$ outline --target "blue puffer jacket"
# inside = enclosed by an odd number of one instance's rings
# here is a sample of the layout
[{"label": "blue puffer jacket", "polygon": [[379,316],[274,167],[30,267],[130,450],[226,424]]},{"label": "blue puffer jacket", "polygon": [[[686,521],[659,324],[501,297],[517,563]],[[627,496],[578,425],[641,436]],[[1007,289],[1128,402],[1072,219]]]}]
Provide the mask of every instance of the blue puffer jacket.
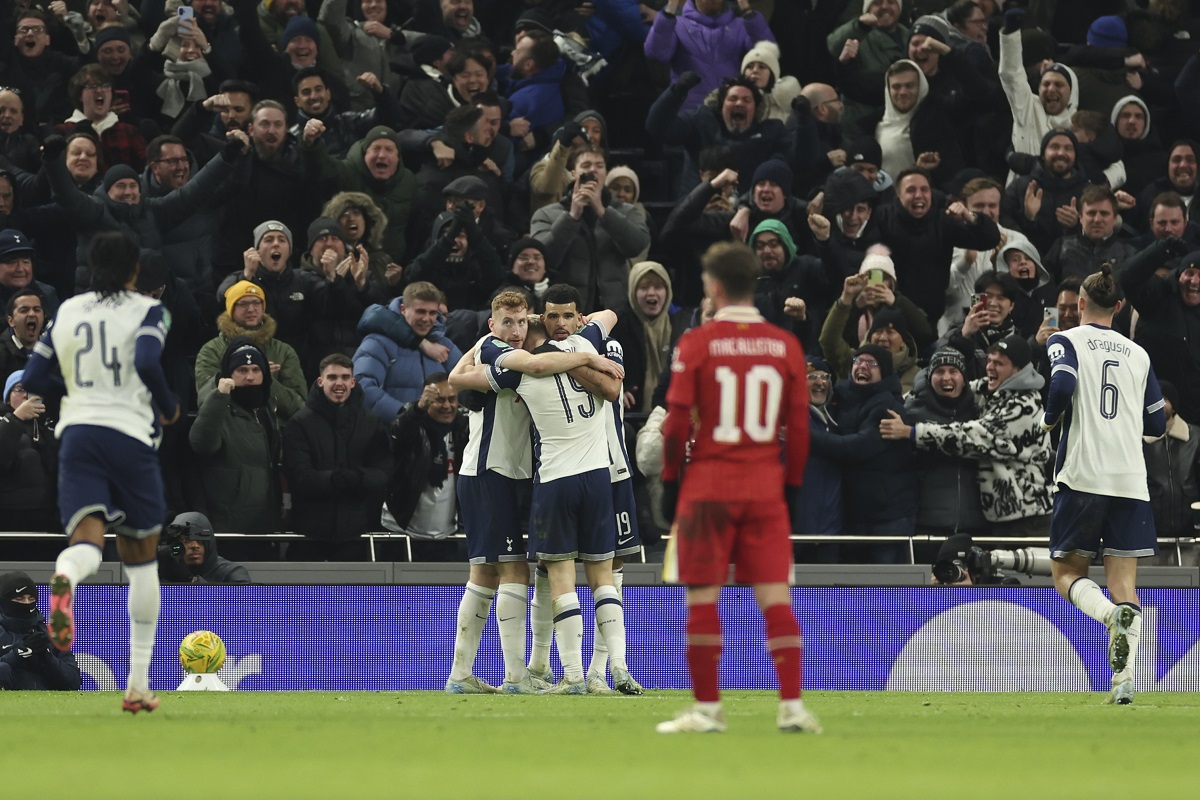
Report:
[{"label": "blue puffer jacket", "polygon": [[532,76],[517,80],[511,80],[511,66],[503,66],[497,71],[502,85],[507,81],[507,95],[512,107],[508,119],[520,117],[526,118],[534,129],[559,124],[566,113],[560,85],[566,74],[566,63],[561,57],[554,65]]}]

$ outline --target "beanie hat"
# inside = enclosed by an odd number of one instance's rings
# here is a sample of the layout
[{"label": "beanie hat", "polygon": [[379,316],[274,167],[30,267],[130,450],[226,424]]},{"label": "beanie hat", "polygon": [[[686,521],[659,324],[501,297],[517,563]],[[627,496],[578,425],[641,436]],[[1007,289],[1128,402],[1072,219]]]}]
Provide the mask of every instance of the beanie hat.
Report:
[{"label": "beanie hat", "polygon": [[929,364],[929,369],[930,373],[943,366],[949,366],[954,368],[965,375],[966,371],[966,362],[962,352],[952,347],[945,347],[935,352],[931,358]]},{"label": "beanie hat", "polygon": [[24,379],[24,370],[16,370],[7,377],[4,387],[2,401],[8,403],[10,394],[16,384],[21,383]]},{"label": "beanie hat", "polygon": [[879,345],[869,344],[862,345],[854,351],[854,356],[865,355],[870,355],[874,357],[877,364],[879,365],[881,377],[886,378],[894,374],[894,368],[892,354],[887,348]]},{"label": "beanie hat", "polygon": [[992,344],[988,349],[988,353],[998,353],[1006,355],[1012,362],[1014,367],[1019,370],[1023,368],[1030,363],[1032,356],[1031,348],[1025,338],[1017,334],[1012,334]]},{"label": "beanie hat", "polygon": [[929,16],[919,18],[913,25],[910,34],[910,41],[913,36],[922,35],[933,38],[942,43],[947,45],[947,34],[945,30],[936,23],[931,20],[935,19]]},{"label": "beanie hat", "polygon": [[398,151],[400,150],[400,146],[397,134],[392,128],[383,125],[379,125],[370,129],[362,140],[362,150],[365,152],[373,142],[381,138],[387,139],[396,145]]},{"label": "beanie hat", "polygon": [[1054,128],[1043,135],[1039,151],[1043,156],[1048,145],[1053,138],[1059,136],[1064,136],[1068,138],[1076,149],[1078,149],[1078,141],[1076,136],[1073,131],[1068,128]]},{"label": "beanie hat", "polygon": [[253,231],[253,237],[254,247],[257,248],[263,236],[270,232],[282,232],[285,236],[289,245],[289,249],[294,249],[294,243],[292,234],[289,228],[281,222],[277,220],[268,220],[255,227]]},{"label": "beanie hat", "polygon": [[282,36],[282,48],[285,50],[292,38],[299,36],[307,37],[315,43],[319,43],[319,34],[316,22],[307,16],[298,15],[291,18],[284,29]]},{"label": "beanie hat", "polygon": [[861,202],[866,202],[874,205],[879,199],[878,193],[867,179],[854,170],[847,168],[839,168],[830,175],[825,184],[825,214],[831,218]]},{"label": "beanie hat", "polygon": [[793,176],[792,171],[785,162],[779,159],[770,159],[759,165],[754,172],[751,186],[756,186],[760,181],[769,180],[780,186],[785,195],[790,195],[792,190]]},{"label": "beanie hat", "polygon": [[30,594],[37,598],[38,592],[36,584],[27,573],[20,571],[15,571],[0,575],[0,612],[6,616],[22,619],[27,619],[35,617],[37,609],[36,601],[32,606],[15,602],[15,597],[26,594]]},{"label": "beanie hat", "polygon": [[611,187],[612,182],[617,178],[625,178],[630,180],[634,184],[635,198],[635,203],[640,197],[640,179],[633,169],[627,166],[622,165],[613,168],[608,173],[605,182],[605,187]]},{"label": "beanie hat", "polygon": [[965,558],[968,550],[975,544],[969,534],[957,534],[947,538],[940,548],[937,555],[936,561],[950,561]]},{"label": "beanie hat", "polygon": [[241,280],[231,286],[226,290],[225,297],[226,312],[231,315],[234,305],[241,299],[245,297],[257,297],[263,301],[265,310],[266,299],[263,291],[258,285],[246,280]]},{"label": "beanie hat", "polygon": [[740,71],[744,73],[748,65],[752,63],[764,63],[777,81],[780,76],[780,47],[774,42],[764,40],[758,42],[743,57]]},{"label": "beanie hat", "polygon": [[821,356],[809,354],[805,358],[808,367],[808,371],[813,371],[824,372],[832,375],[832,371],[827,361]]},{"label": "beanie hat", "polygon": [[240,366],[251,364],[259,366],[264,375],[264,380],[269,374],[269,361],[261,349],[248,336],[237,336],[228,345],[222,360],[220,377],[230,377],[235,369]]},{"label": "beanie hat", "polygon": [[872,269],[881,269],[886,274],[891,276],[894,280],[898,280],[893,261],[890,256],[890,249],[880,243],[869,247],[859,269],[859,274],[866,274]]},{"label": "beanie hat", "polygon": [[766,219],[754,228],[749,239],[752,246],[757,236],[764,232],[773,232],[779,237],[787,252],[789,261],[795,258],[797,253],[797,247],[789,230],[782,222],[776,219]]},{"label": "beanie hat", "polygon": [[915,348],[906,319],[900,311],[895,309],[883,309],[873,316],[871,325],[867,332],[867,341],[876,331],[889,329],[894,330],[899,334],[915,356]]},{"label": "beanie hat", "polygon": [[1111,15],[1097,17],[1091,25],[1087,33],[1087,44],[1096,47],[1112,47],[1123,48],[1128,46],[1129,34],[1126,22],[1119,16]]},{"label": "beanie hat", "polygon": [[105,44],[115,41],[119,41],[123,42],[128,46],[132,47],[132,43],[131,36],[128,30],[124,25],[116,24],[111,24],[101,28],[94,36],[93,52],[97,51]]},{"label": "beanie hat", "polygon": [[514,263],[521,252],[527,249],[534,249],[541,253],[544,260],[546,255],[545,246],[538,240],[532,237],[523,237],[513,242],[509,247],[508,251],[510,256],[509,260],[510,266]]},{"label": "beanie hat", "polygon": [[448,51],[454,49],[453,43],[447,38],[435,35],[423,35],[416,38],[410,45],[410,51],[417,66],[431,65]]},{"label": "beanie hat", "polygon": [[1058,43],[1049,33],[1037,28],[1023,28],[1020,33],[1022,45],[1022,57],[1023,67],[1027,68],[1035,64],[1039,64],[1046,60],[1054,60],[1058,51]]},{"label": "beanie hat", "polygon": [[346,242],[344,231],[338,222],[329,217],[318,217],[309,226],[307,232],[307,247],[310,251],[314,245],[321,237],[332,234],[337,237],[344,243]]},{"label": "beanie hat", "polygon": [[1048,72],[1053,72],[1062,76],[1071,88],[1074,84],[1071,70],[1061,63],[1055,62],[1042,71],[1042,75]]},{"label": "beanie hat", "polygon": [[847,150],[847,158],[846,162],[848,166],[857,163],[863,163],[880,166],[882,162],[882,151],[879,142],[872,136],[864,136],[854,141]]},{"label": "beanie hat", "polygon": [[446,185],[442,191],[442,197],[459,197],[474,200],[487,200],[489,192],[487,185],[481,178],[473,175],[468,175],[457,178]]},{"label": "beanie hat", "polygon": [[102,183],[103,190],[106,194],[117,181],[125,179],[138,179],[138,173],[130,166],[126,164],[119,164],[111,167],[106,171]]},{"label": "beanie hat", "polygon": [[1160,380],[1159,384],[1161,392],[1164,398],[1171,403],[1173,410],[1178,414],[1180,401],[1178,390],[1173,383],[1165,380]]},{"label": "beanie hat", "polygon": [[[862,14],[868,13],[871,5],[876,0],[863,0]],[[898,7],[902,10],[903,8],[903,0],[897,0]]]}]

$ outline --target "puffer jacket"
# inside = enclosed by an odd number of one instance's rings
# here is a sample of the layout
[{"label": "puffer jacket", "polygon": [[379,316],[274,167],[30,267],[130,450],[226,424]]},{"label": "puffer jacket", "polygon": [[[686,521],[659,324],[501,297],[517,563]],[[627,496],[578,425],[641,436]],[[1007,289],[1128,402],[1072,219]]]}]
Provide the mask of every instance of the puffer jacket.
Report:
[{"label": "puffer jacket", "polygon": [[269,361],[282,366],[270,384],[270,395],[280,419],[285,422],[300,409],[304,402],[306,387],[301,362],[294,348],[275,338],[275,321],[268,315],[264,315],[262,325],[253,330],[242,327],[233,321],[227,312],[222,312],[217,321],[219,335],[202,346],[195,359],[195,377],[198,402],[202,403],[216,390],[216,381],[225,352],[230,342],[238,336],[249,336],[264,353]]},{"label": "puffer jacket", "polygon": [[1051,496],[1045,470],[1051,458],[1049,435],[1040,425],[1044,409],[1041,393],[1045,380],[1029,363],[992,393],[988,393],[986,379],[976,380],[970,387],[975,394],[978,416],[974,421],[943,424],[922,421],[916,425],[915,440],[918,447],[952,456],[977,459],[979,465],[980,495],[984,517],[990,522],[1007,522],[1050,514]]}]

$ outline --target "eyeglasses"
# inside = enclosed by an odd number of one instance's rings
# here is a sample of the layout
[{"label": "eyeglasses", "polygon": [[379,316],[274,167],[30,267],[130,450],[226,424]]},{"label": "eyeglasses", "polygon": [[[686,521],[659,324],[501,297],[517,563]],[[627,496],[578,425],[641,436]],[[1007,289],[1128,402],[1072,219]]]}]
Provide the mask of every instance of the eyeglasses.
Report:
[{"label": "eyeglasses", "polygon": [[[807,377],[810,382],[818,381],[827,382],[831,379],[830,373],[816,371],[808,373]],[[873,362],[864,362],[868,364]]]},{"label": "eyeglasses", "polygon": [[88,90],[92,90],[111,89],[112,84],[110,83],[99,84],[93,83],[84,84],[82,88]]},{"label": "eyeglasses", "polygon": [[16,33],[19,35],[38,34],[45,33],[47,29],[43,26],[24,26],[16,28]]},{"label": "eyeglasses", "polygon": [[250,298],[237,301],[234,305],[235,308],[242,308],[261,307],[263,304],[263,300]]},{"label": "eyeglasses", "polygon": [[28,394],[21,384],[15,384],[10,391],[10,395],[13,393],[19,393],[23,395]]},{"label": "eyeglasses", "polygon": [[852,359],[853,363],[870,367],[879,368],[879,365],[876,361],[872,360],[865,359],[861,357],[855,357]]},{"label": "eyeglasses", "polygon": [[164,158],[158,159],[153,163],[164,164],[173,167],[182,165],[188,162],[188,157],[174,157],[172,158]]}]

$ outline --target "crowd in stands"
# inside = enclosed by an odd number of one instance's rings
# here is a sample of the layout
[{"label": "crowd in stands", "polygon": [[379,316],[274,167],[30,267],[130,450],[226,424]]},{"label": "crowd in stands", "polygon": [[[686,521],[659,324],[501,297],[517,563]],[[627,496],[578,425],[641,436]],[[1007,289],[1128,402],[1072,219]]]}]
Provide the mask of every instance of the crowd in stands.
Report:
[{"label": "crowd in stands", "polygon": [[[89,288],[88,243],[98,231],[126,231],[143,248],[137,289],[161,300],[172,316],[163,364],[190,417],[164,433],[161,452],[171,514],[201,511],[218,533],[301,532],[302,543],[221,542],[234,558],[367,559],[363,531],[408,532],[419,557],[457,559],[453,477],[467,432],[447,374],[485,331],[492,296],[516,287],[536,311],[550,284],[571,283],[583,297],[582,312],[613,308],[626,358],[624,397],[630,452],[637,451],[640,525],[652,549],[665,526],[657,509],[659,434],[674,342],[705,319],[698,257],[715,241],[746,241],[764,267],[754,299],[764,318],[797,334],[808,355],[813,447],[793,532],[831,540],[797,547],[802,561],[906,561],[906,543],[838,543],[835,537],[957,533],[1040,536],[1048,532],[1055,436],[1038,425],[1049,375],[1048,336],[1076,325],[1079,281],[1111,262],[1128,300],[1115,324],[1147,349],[1168,400],[1168,434],[1145,444],[1158,534],[1191,535],[1200,418],[1200,196],[1196,193],[1200,108],[1200,1],[1106,0],[1085,3],[978,0],[179,0],[13,0],[0,11],[0,295],[8,326],[0,343],[0,530],[61,531],[55,508],[57,399],[26,395],[20,370],[63,299]],[[3,556],[20,556],[21,543],[5,541]]]}]

